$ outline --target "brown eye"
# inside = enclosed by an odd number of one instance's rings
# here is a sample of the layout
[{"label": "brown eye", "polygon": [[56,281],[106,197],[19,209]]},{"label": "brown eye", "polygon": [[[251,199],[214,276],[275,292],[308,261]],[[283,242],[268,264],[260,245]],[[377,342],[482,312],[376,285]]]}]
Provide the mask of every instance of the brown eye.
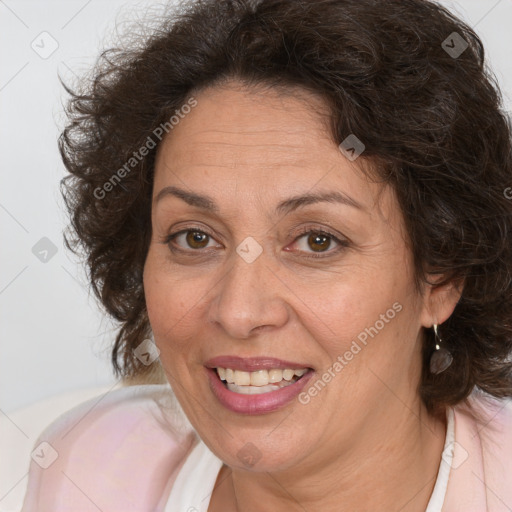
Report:
[{"label": "brown eye", "polygon": [[194,229],[190,229],[186,230],[182,230],[166,237],[164,241],[172,251],[198,251],[207,247],[208,247],[209,242],[213,241],[212,237],[208,234],[200,230]]},{"label": "brown eye", "polygon": [[206,247],[208,242],[209,236],[205,233],[198,231],[186,231],[186,241],[188,245],[192,248],[199,249]]},{"label": "brown eye", "polygon": [[308,237],[307,242],[310,248],[317,252],[322,252],[327,249],[328,249],[331,243],[331,237],[320,233],[311,233]]},{"label": "brown eye", "polygon": [[[294,243],[298,249],[298,253],[303,253],[304,257],[309,258],[319,258],[326,257],[337,254],[350,246],[348,240],[341,239],[331,233],[307,228],[296,238]],[[335,248],[331,249],[334,243]]]}]

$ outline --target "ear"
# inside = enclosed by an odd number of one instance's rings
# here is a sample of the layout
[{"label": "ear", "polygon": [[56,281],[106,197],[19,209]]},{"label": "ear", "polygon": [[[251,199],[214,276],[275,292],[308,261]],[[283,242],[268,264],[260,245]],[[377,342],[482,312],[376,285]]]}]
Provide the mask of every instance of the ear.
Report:
[{"label": "ear", "polygon": [[423,309],[421,317],[421,325],[428,328],[435,324],[441,324],[447,320],[453,312],[462,294],[464,283],[464,278],[457,281],[451,281],[441,286],[436,286],[436,283],[441,282],[445,276],[433,276],[429,274],[429,281],[435,284],[425,284],[424,288],[423,303]]}]

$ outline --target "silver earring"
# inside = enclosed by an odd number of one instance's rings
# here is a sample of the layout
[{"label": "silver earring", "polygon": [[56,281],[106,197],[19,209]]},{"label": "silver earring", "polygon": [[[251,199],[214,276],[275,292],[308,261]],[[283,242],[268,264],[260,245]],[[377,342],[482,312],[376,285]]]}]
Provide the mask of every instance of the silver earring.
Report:
[{"label": "silver earring", "polygon": [[430,372],[434,374],[438,374],[446,370],[451,364],[453,360],[453,357],[449,350],[445,348],[440,346],[442,341],[438,333],[438,328],[437,324],[434,324],[433,327],[435,335],[435,350],[431,357],[430,362]]}]

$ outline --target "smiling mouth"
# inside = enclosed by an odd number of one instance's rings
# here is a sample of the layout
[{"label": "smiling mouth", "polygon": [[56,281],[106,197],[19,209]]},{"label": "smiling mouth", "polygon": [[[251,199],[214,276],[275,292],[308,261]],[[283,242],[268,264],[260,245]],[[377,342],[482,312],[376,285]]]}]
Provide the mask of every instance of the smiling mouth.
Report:
[{"label": "smiling mouth", "polygon": [[216,374],[227,389],[233,392],[241,394],[251,395],[268,393],[292,385],[313,369],[309,368],[287,369],[264,369],[250,372],[220,367],[215,367]]}]

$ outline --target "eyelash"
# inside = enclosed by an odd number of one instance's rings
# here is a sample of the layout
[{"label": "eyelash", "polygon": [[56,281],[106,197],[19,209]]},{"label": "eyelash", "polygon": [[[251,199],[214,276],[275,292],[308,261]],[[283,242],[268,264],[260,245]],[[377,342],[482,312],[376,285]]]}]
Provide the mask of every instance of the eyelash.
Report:
[{"label": "eyelash", "polygon": [[[326,236],[330,238],[340,246],[336,249],[318,254],[309,254],[304,257],[311,259],[326,258],[338,253],[350,246],[348,240],[341,240],[334,234],[328,231],[321,229],[314,229],[307,226],[299,232],[294,240],[294,242],[305,235],[312,233],[323,236]],[[173,252],[188,253],[198,253],[200,249],[192,249],[188,250],[177,247],[171,247],[170,243],[177,237],[182,234],[190,232],[195,232],[203,234],[213,239],[215,238],[208,232],[198,228],[190,227],[170,234],[163,239],[162,243],[169,246],[170,250]]]}]

